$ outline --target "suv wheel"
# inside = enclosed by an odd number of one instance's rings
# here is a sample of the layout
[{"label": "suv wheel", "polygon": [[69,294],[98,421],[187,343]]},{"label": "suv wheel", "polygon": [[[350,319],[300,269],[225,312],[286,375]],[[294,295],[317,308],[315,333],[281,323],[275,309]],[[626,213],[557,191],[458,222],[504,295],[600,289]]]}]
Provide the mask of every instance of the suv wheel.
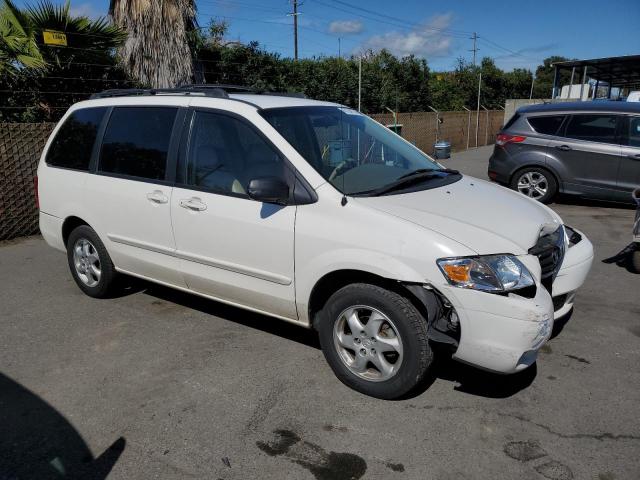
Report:
[{"label": "suv wheel", "polygon": [[81,225],[73,230],[69,236],[67,243],[67,253],[69,266],[75,282],[84,293],[95,298],[106,298],[112,290],[116,279],[117,273],[105,247],[94,230],[86,225]]},{"label": "suv wheel", "polygon": [[514,176],[511,183],[511,188],[530,197],[543,203],[549,203],[557,192],[558,187],[554,176],[546,169],[535,167],[531,167],[518,171]]},{"label": "suv wheel", "polygon": [[320,313],[318,328],[321,346],[326,359],[336,375],[343,383],[360,392],[377,398],[390,399],[400,397],[410,391],[422,381],[433,359],[433,355],[427,340],[427,325],[424,318],[409,299],[389,290],[370,284],[351,284],[339,290],[332,295]]}]

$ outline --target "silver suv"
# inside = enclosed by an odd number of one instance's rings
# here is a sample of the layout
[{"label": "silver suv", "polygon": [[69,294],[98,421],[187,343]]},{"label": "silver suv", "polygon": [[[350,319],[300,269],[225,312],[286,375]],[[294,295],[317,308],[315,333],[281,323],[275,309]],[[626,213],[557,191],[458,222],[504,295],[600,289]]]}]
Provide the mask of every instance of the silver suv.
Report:
[{"label": "silver suv", "polygon": [[489,162],[488,174],[491,179],[544,203],[549,203],[558,192],[590,198],[613,201],[630,202],[632,190],[640,185],[640,104],[623,102],[597,101],[531,105],[519,109],[498,134],[493,154]]}]

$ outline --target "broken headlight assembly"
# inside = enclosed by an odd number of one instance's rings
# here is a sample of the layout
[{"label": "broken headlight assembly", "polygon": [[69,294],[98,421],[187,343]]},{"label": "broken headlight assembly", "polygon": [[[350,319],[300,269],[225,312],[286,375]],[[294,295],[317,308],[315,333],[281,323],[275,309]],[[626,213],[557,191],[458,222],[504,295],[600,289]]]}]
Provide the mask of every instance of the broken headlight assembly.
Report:
[{"label": "broken headlight assembly", "polygon": [[437,260],[438,266],[449,283],[454,286],[494,293],[505,293],[530,287],[535,285],[533,277],[529,271],[514,255],[491,255],[471,257],[443,258]]}]

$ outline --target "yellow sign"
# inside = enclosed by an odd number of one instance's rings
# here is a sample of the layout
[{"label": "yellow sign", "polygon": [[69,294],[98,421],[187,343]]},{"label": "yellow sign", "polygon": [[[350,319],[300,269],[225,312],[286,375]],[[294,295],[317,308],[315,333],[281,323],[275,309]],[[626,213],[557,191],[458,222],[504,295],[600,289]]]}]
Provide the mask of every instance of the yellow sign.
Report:
[{"label": "yellow sign", "polygon": [[43,35],[44,43],[47,45],[54,45],[67,46],[67,40],[66,36],[63,32],[51,30],[44,30]]}]

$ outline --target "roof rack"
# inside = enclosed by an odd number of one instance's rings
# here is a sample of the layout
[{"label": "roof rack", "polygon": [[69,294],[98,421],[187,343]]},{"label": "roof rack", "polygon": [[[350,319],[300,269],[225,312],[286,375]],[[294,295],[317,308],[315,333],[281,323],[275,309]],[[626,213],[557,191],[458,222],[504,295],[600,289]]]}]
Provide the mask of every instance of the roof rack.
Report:
[{"label": "roof rack", "polygon": [[185,84],[175,88],[139,89],[112,89],[97,93],[91,95],[90,99],[110,98],[114,97],[137,96],[174,95],[189,95],[196,94],[200,96],[219,98],[229,98],[228,93],[248,94],[278,96],[301,98],[307,98],[303,93],[295,92],[273,92],[261,90],[246,86],[226,84]]},{"label": "roof rack", "polygon": [[180,88],[207,89],[220,89],[225,91],[228,93],[241,93],[261,95],[279,96],[299,98],[307,98],[305,94],[301,92],[275,92],[258,89],[253,87],[230,84],[186,84],[179,87]]},{"label": "roof rack", "polygon": [[203,96],[219,98],[228,98],[228,94],[224,89],[208,86],[205,87],[197,85],[188,85],[175,88],[141,89],[112,89],[97,93],[91,95],[90,99],[110,98],[114,97],[135,96],[175,95],[186,95],[197,94]]}]

